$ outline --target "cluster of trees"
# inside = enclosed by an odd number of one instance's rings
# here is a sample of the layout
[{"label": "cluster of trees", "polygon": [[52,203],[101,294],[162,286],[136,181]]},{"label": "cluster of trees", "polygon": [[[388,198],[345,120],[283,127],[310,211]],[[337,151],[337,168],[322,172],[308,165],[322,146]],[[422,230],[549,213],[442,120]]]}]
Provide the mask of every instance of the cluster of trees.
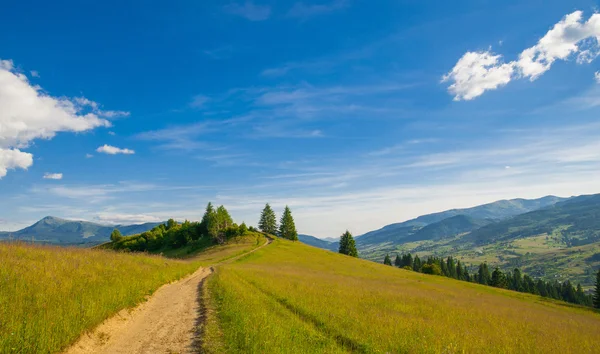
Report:
[{"label": "cluster of trees", "polygon": [[132,251],[156,251],[165,248],[179,248],[191,244],[210,241],[210,242],[222,244],[229,238],[243,235],[249,231],[255,231],[253,227],[248,228],[245,223],[238,225],[234,223],[230,215],[224,206],[220,206],[215,209],[210,201],[200,222],[191,222],[186,220],[182,223],[177,223],[174,219],[169,219],[166,224],[161,224],[149,231],[144,232],[138,235],[123,237],[116,228],[111,235],[111,239],[113,248]]},{"label": "cluster of trees", "polygon": [[[579,283],[576,287],[569,281],[562,282],[554,281],[545,281],[541,279],[535,280],[522,272],[517,268],[504,274],[497,266],[491,273],[486,263],[480,263],[476,273],[471,274],[468,267],[452,257],[446,259],[430,256],[424,262],[417,255],[413,256],[409,254],[397,255],[394,263],[396,267],[428,274],[444,276],[460,280],[522,292],[529,293],[586,306],[592,306],[600,308],[600,270],[598,271],[596,289],[596,293],[594,297],[585,293]],[[384,259],[384,264],[392,266],[392,260],[387,254]]]},{"label": "cluster of trees", "polygon": [[258,228],[263,232],[267,234],[274,235],[294,241],[298,240],[298,235],[290,208],[286,205],[278,226],[275,213],[268,202],[262,211],[258,225]]}]

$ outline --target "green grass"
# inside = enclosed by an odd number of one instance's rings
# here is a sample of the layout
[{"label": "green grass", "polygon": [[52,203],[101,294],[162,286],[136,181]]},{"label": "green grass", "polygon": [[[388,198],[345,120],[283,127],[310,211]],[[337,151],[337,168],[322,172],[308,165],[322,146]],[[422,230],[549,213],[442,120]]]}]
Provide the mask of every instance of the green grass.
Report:
[{"label": "green grass", "polygon": [[384,353],[591,353],[600,348],[600,314],[591,310],[544,299],[540,297],[402,270],[317,249],[297,243],[276,240],[273,244],[230,264],[220,266],[208,283],[206,302],[209,310],[205,336],[204,348],[207,352],[250,353],[335,353],[339,352]]},{"label": "green grass", "polygon": [[220,262],[253,249],[264,242],[264,237],[258,233],[230,240],[227,244],[208,248],[203,252],[185,260],[168,259],[160,256],[140,253],[126,253],[97,249],[66,248],[12,243],[0,243],[0,353],[52,353],[60,351],[73,342],[85,331],[94,327],[123,308],[132,307],[145,299],[163,284],[173,281],[193,272],[201,266]]}]

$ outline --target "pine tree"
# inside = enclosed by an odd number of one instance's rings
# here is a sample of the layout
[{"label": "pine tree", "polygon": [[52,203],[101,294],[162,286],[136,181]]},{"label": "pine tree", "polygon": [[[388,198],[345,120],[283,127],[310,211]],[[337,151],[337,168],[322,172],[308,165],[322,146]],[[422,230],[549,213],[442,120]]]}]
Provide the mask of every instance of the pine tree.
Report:
[{"label": "pine tree", "polygon": [[113,242],[117,242],[121,240],[123,237],[121,233],[118,229],[114,229],[111,234],[110,236],[110,240]]},{"label": "pine tree", "polygon": [[277,231],[277,223],[276,216],[274,212],[268,202],[264,208],[261,214],[260,220],[258,226],[261,231],[268,234],[276,235]]},{"label": "pine tree", "polygon": [[293,218],[291,212],[290,208],[286,205],[284,212],[281,218],[279,232],[279,236],[294,241],[298,240],[298,236]]},{"label": "pine tree", "polygon": [[199,233],[202,235],[209,235],[209,226],[210,224],[213,220],[215,215],[215,211],[213,206],[211,202],[209,202],[206,207],[205,212],[200,223],[198,227],[199,229]]},{"label": "pine tree", "polygon": [[491,277],[487,264],[487,263],[483,262],[485,263],[480,264],[478,271],[477,278],[477,280],[480,284],[487,285],[490,283]]},{"label": "pine tree", "polygon": [[465,280],[463,273],[463,269],[460,260],[457,261],[456,270],[456,278],[460,280]]},{"label": "pine tree", "polygon": [[358,257],[358,253],[356,248],[355,241],[351,233],[350,233],[347,229],[345,233],[341,235],[340,240],[339,253],[347,255],[354,257]]},{"label": "pine tree", "polygon": [[593,303],[595,308],[600,308],[600,268],[597,273],[596,280],[595,291],[595,295],[593,299]]},{"label": "pine tree", "polygon": [[403,265],[403,261],[399,254],[397,254],[395,259],[394,261],[394,265],[397,267],[402,267]]},{"label": "pine tree", "polygon": [[419,272],[421,270],[422,264],[420,258],[416,254],[413,263],[413,270]]},{"label": "pine tree", "polygon": [[495,287],[502,288],[507,288],[507,282],[505,274],[504,274],[497,266],[492,274],[490,285]]},{"label": "pine tree", "polygon": [[391,260],[389,256],[389,254],[385,254],[387,255],[385,256],[383,264],[391,266],[392,264]]}]

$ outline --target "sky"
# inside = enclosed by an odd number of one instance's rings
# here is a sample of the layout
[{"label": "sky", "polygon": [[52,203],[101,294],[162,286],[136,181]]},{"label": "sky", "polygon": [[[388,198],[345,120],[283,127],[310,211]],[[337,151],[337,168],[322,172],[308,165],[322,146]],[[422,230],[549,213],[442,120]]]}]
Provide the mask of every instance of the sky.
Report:
[{"label": "sky", "polygon": [[168,218],[199,220],[208,201],[226,206],[236,221],[256,225],[262,208],[268,201],[279,214],[289,204],[300,233],[335,238],[347,229],[356,235],[423,214],[506,199],[600,193],[600,44],[600,18],[595,1],[416,1],[317,0],[295,1],[36,1],[7,1],[0,13],[0,230],[17,230],[47,215],[111,224],[162,221]]}]

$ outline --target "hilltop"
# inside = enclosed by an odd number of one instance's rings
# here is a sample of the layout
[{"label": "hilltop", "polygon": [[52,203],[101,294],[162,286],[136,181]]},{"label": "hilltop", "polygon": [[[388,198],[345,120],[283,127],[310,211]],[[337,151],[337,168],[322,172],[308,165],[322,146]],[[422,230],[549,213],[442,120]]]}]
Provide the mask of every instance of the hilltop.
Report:
[{"label": "hilltop", "polygon": [[90,246],[108,241],[111,233],[114,229],[118,229],[123,235],[137,234],[153,228],[163,223],[149,223],[129,225],[104,225],[85,221],[71,220],[64,219],[51,216],[47,216],[30,226],[14,232],[0,232],[0,240],[5,239],[32,241],[60,245],[75,245]]}]

